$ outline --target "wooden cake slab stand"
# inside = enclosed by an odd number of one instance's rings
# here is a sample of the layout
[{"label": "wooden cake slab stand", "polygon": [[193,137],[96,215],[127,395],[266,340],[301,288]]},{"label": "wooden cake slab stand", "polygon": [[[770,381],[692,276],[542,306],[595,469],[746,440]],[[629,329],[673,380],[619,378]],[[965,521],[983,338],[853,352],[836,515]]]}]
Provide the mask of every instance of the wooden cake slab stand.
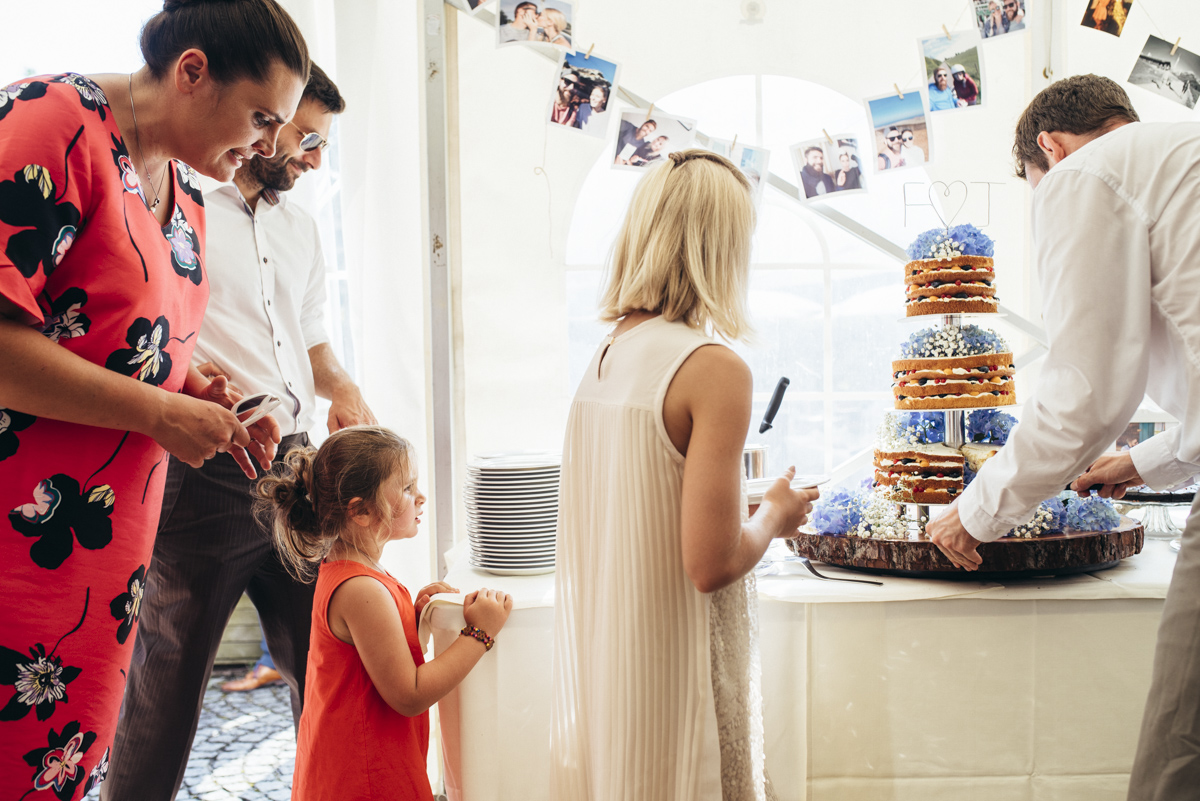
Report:
[{"label": "wooden cake slab stand", "polygon": [[1028,539],[1008,537],[978,546],[978,551],[984,562],[979,571],[968,572],[954,566],[924,534],[909,540],[893,540],[802,532],[798,538],[787,540],[788,548],[797,555],[818,562],[871,574],[925,578],[994,581],[1095,572],[1116,566],[1120,560],[1140,552],[1145,541],[1142,524],[1123,516],[1119,528],[1108,532],[1083,532],[1074,530]]}]

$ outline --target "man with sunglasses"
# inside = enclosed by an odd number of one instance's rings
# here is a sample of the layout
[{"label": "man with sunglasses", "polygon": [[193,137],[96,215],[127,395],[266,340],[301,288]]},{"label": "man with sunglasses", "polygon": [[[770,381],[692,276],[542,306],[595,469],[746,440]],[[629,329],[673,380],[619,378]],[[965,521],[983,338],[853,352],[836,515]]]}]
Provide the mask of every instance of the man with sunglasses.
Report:
[{"label": "man with sunglasses", "polygon": [[1004,0],[1003,4],[1004,20],[1006,31],[1011,32],[1019,31],[1025,29],[1024,16],[1025,13],[1019,0]]},{"label": "man with sunglasses", "polygon": [[884,135],[885,143],[885,149],[878,154],[878,169],[883,170],[907,166],[907,163],[902,153],[902,139],[900,131],[895,126],[887,128]]},{"label": "man with sunglasses", "polygon": [[928,85],[930,111],[948,110],[957,108],[961,105],[966,106],[965,102],[960,103],[950,82],[951,71],[948,65],[942,64],[935,69],[933,82]]},{"label": "man with sunglasses", "polygon": [[[282,677],[290,687],[294,720],[297,724],[302,703],[314,586],[293,580],[275,553],[270,533],[254,520],[250,481],[228,456],[211,459],[200,470],[170,459],[159,530],[142,603],[138,634],[108,776],[102,788],[104,800],[168,801],[175,798],[183,778],[211,668],[227,621],[244,591],[254,602],[277,673],[258,668],[248,677],[247,688]],[[318,423],[316,396],[332,399],[328,430],[376,421],[356,386],[339,364],[328,341],[323,320],[326,272],[316,221],[285,196],[300,175],[321,167],[334,116],[344,110],[344,101],[334,84],[316,64],[292,121],[280,130],[274,157],[246,161],[231,182],[204,194],[208,231],[206,267],[212,292],[193,357],[203,373],[225,376],[251,406],[240,417],[271,409],[283,435],[277,459],[308,443],[307,431]]]}]

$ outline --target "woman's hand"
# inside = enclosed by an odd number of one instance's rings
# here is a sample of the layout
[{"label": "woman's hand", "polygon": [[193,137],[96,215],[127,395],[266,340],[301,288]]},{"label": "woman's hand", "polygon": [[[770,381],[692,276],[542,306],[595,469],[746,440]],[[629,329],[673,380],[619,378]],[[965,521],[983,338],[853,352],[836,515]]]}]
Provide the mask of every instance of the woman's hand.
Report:
[{"label": "woman's hand", "polygon": [[[256,459],[264,471],[270,471],[276,451],[276,445],[281,439],[278,423],[269,413],[246,428],[252,440],[247,447],[232,447],[227,450],[249,478],[256,478],[256,473],[250,458]],[[199,399],[209,401],[230,410],[244,395],[232,385],[223,374],[218,374],[195,396]],[[247,418],[252,412],[245,412],[241,418]]]},{"label": "woman's hand", "polygon": [[787,539],[796,537],[800,527],[806,524],[813,507],[813,503],[820,495],[819,489],[815,488],[799,490],[792,490],[790,484],[795,475],[795,466],[789,468],[783,475],[772,484],[764,494],[762,506],[769,506],[772,516],[779,515],[776,519],[779,527],[775,537]]},{"label": "woman's hand", "polygon": [[466,623],[482,630],[489,636],[494,638],[503,627],[512,609],[512,599],[510,595],[497,590],[481,589],[467,595],[464,600],[463,613]]},{"label": "woman's hand", "polygon": [[458,589],[452,587],[446,583],[439,581],[423,587],[418,593],[414,603],[414,608],[419,619],[423,610],[431,599],[433,595],[440,593],[459,593]]},{"label": "woman's hand", "polygon": [[[182,394],[163,393],[160,411],[145,432],[169,453],[194,468],[202,467],[204,461],[220,453],[231,452],[234,448],[243,449],[251,444],[251,436],[232,412],[216,403]],[[243,468],[253,478],[253,469],[242,450]]]}]

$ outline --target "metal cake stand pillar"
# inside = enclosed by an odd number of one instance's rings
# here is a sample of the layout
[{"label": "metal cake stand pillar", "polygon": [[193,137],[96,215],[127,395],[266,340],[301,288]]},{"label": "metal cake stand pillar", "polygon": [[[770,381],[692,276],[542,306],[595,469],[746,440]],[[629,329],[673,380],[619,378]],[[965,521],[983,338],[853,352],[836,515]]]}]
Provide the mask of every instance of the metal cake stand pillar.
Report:
[{"label": "metal cake stand pillar", "polygon": [[[960,409],[948,409],[941,412],[944,416],[944,441],[946,446],[957,449],[963,445],[966,439],[965,424],[966,419],[964,411]],[[925,524],[930,520],[930,507],[923,504],[905,503],[902,517],[906,522],[910,537],[914,537],[923,533]],[[958,314],[942,315],[942,325],[960,327],[962,324],[962,316]]]}]

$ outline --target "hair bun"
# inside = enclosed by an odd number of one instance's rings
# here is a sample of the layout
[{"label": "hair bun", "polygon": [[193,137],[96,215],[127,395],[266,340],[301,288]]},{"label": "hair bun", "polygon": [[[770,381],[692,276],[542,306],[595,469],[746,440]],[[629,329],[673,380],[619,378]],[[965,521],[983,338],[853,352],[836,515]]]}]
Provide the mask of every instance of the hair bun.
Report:
[{"label": "hair bun", "polygon": [[687,160],[683,153],[678,151],[669,153],[669,157],[674,165],[678,165],[682,163]]}]

